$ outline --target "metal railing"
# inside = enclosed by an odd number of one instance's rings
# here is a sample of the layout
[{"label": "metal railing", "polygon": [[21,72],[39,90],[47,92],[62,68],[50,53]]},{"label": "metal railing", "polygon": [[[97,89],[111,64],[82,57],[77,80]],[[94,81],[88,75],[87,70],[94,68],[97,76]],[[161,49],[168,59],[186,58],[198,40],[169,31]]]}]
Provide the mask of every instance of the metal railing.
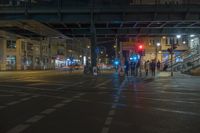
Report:
[{"label": "metal railing", "polygon": [[168,67],[167,71],[168,69],[168,71],[172,69],[171,68],[172,66],[173,71],[180,71],[184,73],[189,72],[190,72],[190,70],[194,69],[200,66],[200,54],[198,53],[195,54],[190,56],[184,59],[183,62],[179,62],[175,63],[171,66]]}]

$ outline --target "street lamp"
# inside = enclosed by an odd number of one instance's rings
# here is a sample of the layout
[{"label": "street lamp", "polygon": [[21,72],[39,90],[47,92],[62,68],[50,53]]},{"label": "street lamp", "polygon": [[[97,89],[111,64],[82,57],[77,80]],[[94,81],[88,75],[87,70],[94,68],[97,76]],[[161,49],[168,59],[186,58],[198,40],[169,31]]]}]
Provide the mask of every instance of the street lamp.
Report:
[{"label": "street lamp", "polygon": [[191,38],[196,36],[193,34],[190,35]]},{"label": "street lamp", "polygon": [[159,41],[157,44],[157,48],[158,47],[161,45]]},{"label": "street lamp", "polygon": [[179,39],[181,38],[181,35],[176,35],[176,38]]},{"label": "street lamp", "polygon": [[156,47],[156,61],[157,63],[158,53],[158,47],[162,46],[161,45],[161,43],[159,42],[157,42]]}]

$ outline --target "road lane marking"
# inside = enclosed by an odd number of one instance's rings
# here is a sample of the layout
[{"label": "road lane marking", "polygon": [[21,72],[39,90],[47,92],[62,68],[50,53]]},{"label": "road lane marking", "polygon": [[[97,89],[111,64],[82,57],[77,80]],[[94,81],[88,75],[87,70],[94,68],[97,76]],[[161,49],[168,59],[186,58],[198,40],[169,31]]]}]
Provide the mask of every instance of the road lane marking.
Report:
[{"label": "road lane marking", "polygon": [[108,133],[110,129],[110,126],[113,120],[114,115],[115,117],[116,108],[118,104],[120,98],[121,92],[127,81],[127,79],[125,79],[121,84],[119,87],[118,89],[117,87],[117,91],[114,97],[114,100],[112,104],[111,109],[109,112],[104,124],[104,126],[101,132],[102,133]]},{"label": "road lane marking", "polygon": [[42,114],[46,114],[47,115],[52,113],[56,111],[56,109],[52,108],[48,109],[47,109],[40,113]]},{"label": "road lane marking", "polygon": [[150,98],[142,97],[135,97],[138,98],[149,100],[157,101],[170,102],[184,103],[195,104],[199,103],[197,102],[193,102],[187,101],[177,100],[163,99]]},{"label": "road lane marking", "polygon": [[192,112],[182,111],[178,110],[174,110],[161,108],[152,108],[155,110],[167,112],[176,113],[180,114],[191,115],[200,116],[200,114]]},{"label": "road lane marking", "polygon": [[0,106],[0,109],[2,109],[6,108],[6,106]]},{"label": "road lane marking", "polygon": [[109,132],[109,128],[108,127],[104,127],[101,133],[108,133]]},{"label": "road lane marking", "polygon": [[34,116],[26,121],[26,123],[33,123],[37,122],[46,116],[42,115],[37,115],[35,116]]},{"label": "road lane marking", "polygon": [[95,86],[95,88],[99,88],[100,87],[107,84],[108,83],[112,81],[112,79],[108,79],[110,80],[107,80]]},{"label": "road lane marking", "polygon": [[6,104],[9,106],[14,105],[20,103],[20,101],[14,101]]},{"label": "road lane marking", "polygon": [[32,98],[28,97],[27,98],[23,98],[19,101],[27,101],[31,99]]},{"label": "road lane marking", "polygon": [[113,119],[113,117],[107,117],[106,121],[105,122],[106,127],[107,126],[110,125]]},{"label": "road lane marking", "polygon": [[111,108],[114,109],[116,109],[117,105],[118,104],[113,104]]},{"label": "road lane marking", "polygon": [[[73,87],[79,85],[81,85],[86,82],[89,82],[87,81],[84,81],[80,82],[72,84],[68,84],[61,87],[57,88],[57,90],[62,90],[67,88],[65,87]],[[79,87],[80,87],[81,86],[79,86]]]},{"label": "road lane marking", "polygon": [[19,125],[15,127],[7,132],[5,133],[20,133],[26,129],[31,125],[27,124],[22,124],[20,125]]},{"label": "road lane marking", "polygon": [[[61,104],[63,104],[71,102],[76,99],[76,98],[73,99],[72,97],[73,100],[66,100],[62,101],[59,103],[52,106],[52,108],[47,109],[41,112],[37,115],[32,117],[29,119],[23,122],[25,123],[23,124],[18,125],[11,129],[7,132],[5,133],[20,133],[24,131],[32,125],[30,124],[37,122],[47,116],[54,112],[60,107],[58,107],[59,105],[61,108]],[[85,94],[86,93],[80,93],[76,95],[80,96],[81,94],[81,96]],[[58,106],[57,107],[57,108],[54,107]],[[74,97],[76,97],[75,95]]]},{"label": "road lane marking", "polygon": [[114,116],[115,114],[115,110],[111,110],[109,113],[109,116]]},{"label": "road lane marking", "polygon": [[52,107],[56,108],[60,108],[66,105],[67,104],[62,103],[58,103],[60,104],[56,104],[56,105]]},{"label": "road lane marking", "polygon": [[76,99],[77,97],[77,99],[81,97],[82,96],[77,95],[79,96],[76,96],[72,97]]},{"label": "road lane marking", "polygon": [[[198,113],[190,112],[186,111],[176,110],[161,108],[153,107],[149,107],[149,109],[156,110],[156,111],[160,111],[167,112],[180,114],[189,115],[200,116],[200,114]],[[146,108],[145,107],[137,105],[134,105],[134,108],[142,109]]]},{"label": "road lane marking", "polygon": [[74,100],[69,99],[67,100],[65,100],[61,103],[69,103],[73,101]]}]

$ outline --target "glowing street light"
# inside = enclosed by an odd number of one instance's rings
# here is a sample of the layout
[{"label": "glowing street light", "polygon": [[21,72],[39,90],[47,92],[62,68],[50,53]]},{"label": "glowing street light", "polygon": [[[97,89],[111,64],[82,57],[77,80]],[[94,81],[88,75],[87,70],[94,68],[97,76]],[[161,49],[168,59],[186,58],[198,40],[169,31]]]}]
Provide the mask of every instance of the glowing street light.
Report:
[{"label": "glowing street light", "polygon": [[161,45],[158,41],[157,46],[159,47]]},{"label": "glowing street light", "polygon": [[176,38],[180,39],[181,37],[181,35],[177,35]]},{"label": "glowing street light", "polygon": [[190,37],[194,37],[196,35],[192,34],[191,33]]}]

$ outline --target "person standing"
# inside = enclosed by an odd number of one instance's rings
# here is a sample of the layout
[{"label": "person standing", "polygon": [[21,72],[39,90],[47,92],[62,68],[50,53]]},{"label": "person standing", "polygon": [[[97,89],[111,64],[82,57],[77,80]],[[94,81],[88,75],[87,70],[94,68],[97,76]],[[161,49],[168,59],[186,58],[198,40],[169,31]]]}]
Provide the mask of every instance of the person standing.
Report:
[{"label": "person standing", "polygon": [[138,76],[138,74],[140,66],[140,60],[138,60],[136,64],[136,76]]},{"label": "person standing", "polygon": [[152,73],[152,76],[156,76],[155,75],[156,64],[154,60],[152,60],[150,64],[150,68]]},{"label": "person standing", "polygon": [[129,68],[129,63],[127,59],[125,62],[125,72],[126,76],[128,76]]},{"label": "person standing", "polygon": [[135,74],[135,67],[136,63],[135,62],[131,62],[131,76],[134,76]]},{"label": "person standing", "polygon": [[148,76],[149,70],[149,64],[150,66],[149,61],[148,59],[147,62],[146,60],[144,65],[145,69],[145,73],[147,77]]},{"label": "person standing", "polygon": [[157,66],[157,70],[160,71],[161,63],[158,59]]}]

